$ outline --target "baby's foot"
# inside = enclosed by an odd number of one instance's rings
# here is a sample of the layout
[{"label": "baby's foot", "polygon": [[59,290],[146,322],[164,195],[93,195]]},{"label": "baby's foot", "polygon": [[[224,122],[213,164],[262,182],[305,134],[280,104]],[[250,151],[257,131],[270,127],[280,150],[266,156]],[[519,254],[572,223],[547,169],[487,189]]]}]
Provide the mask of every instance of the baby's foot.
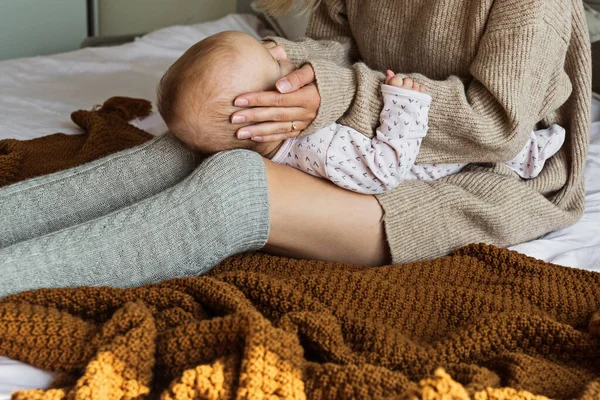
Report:
[{"label": "baby's foot", "polygon": [[400,76],[396,76],[395,73],[390,70],[386,70],[386,78],[385,83],[388,85],[409,90],[413,90],[419,92],[425,92],[425,87],[412,79],[407,77],[403,78]]},{"label": "baby's foot", "polygon": [[505,163],[520,176],[525,179],[531,179],[537,177],[544,167],[545,161],[557,153],[564,143],[566,134],[564,128],[556,124],[554,124],[546,129],[541,129],[530,133],[529,139],[525,146],[517,156],[510,161]]}]

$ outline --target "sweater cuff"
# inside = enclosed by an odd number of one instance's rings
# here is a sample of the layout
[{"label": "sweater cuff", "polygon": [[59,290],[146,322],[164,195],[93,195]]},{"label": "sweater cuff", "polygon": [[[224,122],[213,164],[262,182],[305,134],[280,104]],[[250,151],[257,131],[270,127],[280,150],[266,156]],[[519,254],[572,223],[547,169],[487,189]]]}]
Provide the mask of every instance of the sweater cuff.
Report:
[{"label": "sweater cuff", "polygon": [[320,128],[330,125],[339,119],[348,109],[353,100],[356,89],[356,80],[353,70],[325,60],[315,60],[306,62],[312,66],[315,73],[316,83],[321,99],[320,105],[315,120],[303,131],[302,136],[316,132]]},{"label": "sweater cuff", "polygon": [[383,101],[381,93],[381,85],[385,80],[385,76],[382,72],[371,70],[363,63],[356,63],[352,68],[353,75],[355,80],[353,83],[354,86],[352,104],[350,108],[339,121],[342,125],[347,125],[368,136],[373,138],[375,130],[379,124],[379,118],[383,105]]},{"label": "sweater cuff", "polygon": [[488,167],[478,170],[472,169],[431,182],[421,181],[406,181],[395,189],[375,196],[384,210],[384,226],[393,264],[427,260],[444,256],[467,244],[482,242],[504,247],[531,240],[551,231],[572,223],[565,220],[565,213],[538,193],[527,186],[510,171],[495,173]]},{"label": "sweater cuff", "polygon": [[280,37],[266,37],[261,41],[265,42],[270,41],[282,46],[286,52],[287,57],[296,65],[303,63],[306,61],[307,56],[304,45],[300,43],[291,41]]}]

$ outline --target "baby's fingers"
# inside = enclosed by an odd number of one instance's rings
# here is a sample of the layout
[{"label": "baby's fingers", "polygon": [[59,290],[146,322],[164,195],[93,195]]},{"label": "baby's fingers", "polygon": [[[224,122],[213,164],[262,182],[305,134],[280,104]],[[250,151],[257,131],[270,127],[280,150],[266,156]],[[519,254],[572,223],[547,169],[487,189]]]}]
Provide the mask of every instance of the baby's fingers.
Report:
[{"label": "baby's fingers", "polygon": [[404,80],[401,76],[395,75],[397,76],[392,77],[387,84],[392,86],[399,87],[404,87]]},{"label": "baby's fingers", "polygon": [[389,70],[386,71],[386,76],[385,83],[389,85],[393,77],[394,79],[395,73],[393,71]]}]

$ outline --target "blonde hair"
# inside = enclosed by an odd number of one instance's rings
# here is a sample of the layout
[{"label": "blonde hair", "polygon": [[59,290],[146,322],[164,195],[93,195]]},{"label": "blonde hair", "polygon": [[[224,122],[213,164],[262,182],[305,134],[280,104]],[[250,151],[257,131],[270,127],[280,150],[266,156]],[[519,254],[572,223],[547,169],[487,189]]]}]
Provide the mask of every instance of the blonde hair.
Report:
[{"label": "blonde hair", "polygon": [[257,0],[256,4],[257,4],[259,8],[274,16],[279,16],[284,14],[293,10],[299,13],[308,13],[314,11],[318,6],[321,0],[301,0],[297,1],[291,0]]}]

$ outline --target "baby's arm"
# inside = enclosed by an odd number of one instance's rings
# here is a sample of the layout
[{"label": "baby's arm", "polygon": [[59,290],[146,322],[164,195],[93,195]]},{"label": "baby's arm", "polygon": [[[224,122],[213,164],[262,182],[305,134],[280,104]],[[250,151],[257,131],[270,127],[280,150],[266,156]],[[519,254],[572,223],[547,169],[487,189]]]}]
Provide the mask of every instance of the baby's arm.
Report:
[{"label": "baby's arm", "polygon": [[421,139],[427,134],[428,112],[432,97],[420,92],[387,85],[382,85],[384,107],[380,115],[380,125],[373,140],[348,127],[343,127],[336,132],[327,153],[327,164],[326,171],[329,179],[341,187],[361,193],[374,194],[392,190],[404,181],[406,175],[414,164],[420,148]]}]

